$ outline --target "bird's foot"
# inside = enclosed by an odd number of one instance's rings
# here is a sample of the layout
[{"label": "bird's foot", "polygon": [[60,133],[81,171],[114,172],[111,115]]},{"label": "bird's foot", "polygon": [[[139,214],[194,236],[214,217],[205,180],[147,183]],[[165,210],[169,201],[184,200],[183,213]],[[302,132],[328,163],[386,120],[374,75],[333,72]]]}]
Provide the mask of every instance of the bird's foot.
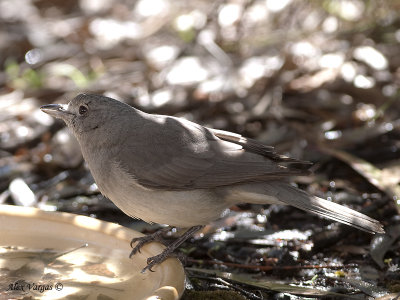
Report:
[{"label": "bird's foot", "polygon": [[147,265],[146,267],[142,269],[141,273],[143,273],[147,270],[154,272],[152,269],[154,266],[161,263],[167,259],[171,257],[177,257],[181,256],[177,254],[174,252],[175,249],[168,247],[163,251],[163,252],[155,256],[147,258]]},{"label": "bird's foot", "polygon": [[[182,255],[174,253],[174,252],[179,246],[196,232],[205,226],[200,225],[198,226],[194,226],[190,228],[181,236],[165,248],[162,253],[152,257],[147,258],[147,266],[140,272],[144,273],[147,270],[153,272],[152,268],[157,265],[161,263],[170,257],[178,257],[181,261],[182,259]],[[139,244],[132,250],[131,254],[132,256],[134,251],[138,246]],[[147,240],[141,244],[149,242],[148,238]],[[138,242],[141,243],[142,239]],[[157,232],[152,235],[159,233]],[[136,250],[136,252],[140,250]]]},{"label": "bird's foot", "polygon": [[[142,237],[134,238],[131,240],[130,245],[133,248],[129,256],[129,258],[130,258],[134,255],[139,252],[140,253],[141,248],[146,244],[155,241],[159,242],[163,244],[164,244],[163,234],[171,229],[170,227],[166,227],[158,230],[152,234],[147,235]],[[136,243],[135,247],[132,246]]]}]

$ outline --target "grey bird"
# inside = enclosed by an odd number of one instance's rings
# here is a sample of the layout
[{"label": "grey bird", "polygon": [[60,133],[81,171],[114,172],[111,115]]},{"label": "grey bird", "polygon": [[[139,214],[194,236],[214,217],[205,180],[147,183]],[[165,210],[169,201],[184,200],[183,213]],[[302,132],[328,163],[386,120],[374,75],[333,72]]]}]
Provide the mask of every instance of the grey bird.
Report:
[{"label": "grey bird", "polygon": [[[219,218],[225,209],[239,203],[270,204],[290,205],[371,233],[384,233],[383,227],[378,221],[356,211],[335,203],[311,195],[291,185],[288,180],[290,176],[308,174],[309,163],[277,154],[273,148],[235,133],[208,128],[184,119],[163,115],[148,114],[119,101],[100,95],[80,94],[66,105],[52,104],[42,106],[41,110],[57,118],[62,119],[73,132],[79,142],[84,157],[100,191],[127,215],[147,222],[165,224],[180,228],[189,228],[183,235],[170,245],[159,255],[149,258],[143,271],[151,269],[173,254],[174,250],[194,233],[210,222]],[[160,231],[155,234],[132,240],[131,245],[136,244],[132,251],[131,256],[138,252],[143,245],[160,237]]]}]

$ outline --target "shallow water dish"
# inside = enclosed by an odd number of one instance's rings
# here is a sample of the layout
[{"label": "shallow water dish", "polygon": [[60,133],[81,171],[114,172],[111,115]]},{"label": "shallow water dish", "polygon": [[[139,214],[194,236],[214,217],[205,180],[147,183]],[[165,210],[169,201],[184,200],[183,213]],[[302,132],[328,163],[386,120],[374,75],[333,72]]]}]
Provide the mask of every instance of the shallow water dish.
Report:
[{"label": "shallow water dish", "polygon": [[145,267],[147,258],[159,254],[164,248],[160,243],[152,243],[145,246],[140,253],[129,259],[130,248],[129,243],[132,238],[142,236],[142,234],[116,224],[102,221],[93,218],[66,213],[52,212],[47,212],[36,209],[7,205],[0,205],[0,268],[1,272],[0,287],[0,299],[21,299],[30,295],[34,299],[161,299],[166,300],[179,299],[184,289],[184,283],[185,277],[182,265],[177,259],[170,258],[160,265],[153,268],[154,272],[147,271],[142,275],[141,270]]}]

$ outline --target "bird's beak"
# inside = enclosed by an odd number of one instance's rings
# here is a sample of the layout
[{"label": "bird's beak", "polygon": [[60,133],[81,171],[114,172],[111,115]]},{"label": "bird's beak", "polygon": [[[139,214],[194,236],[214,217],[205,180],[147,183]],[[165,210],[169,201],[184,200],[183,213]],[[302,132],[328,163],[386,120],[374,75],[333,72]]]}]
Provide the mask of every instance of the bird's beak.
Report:
[{"label": "bird's beak", "polygon": [[41,110],[46,113],[56,118],[65,119],[65,118],[67,115],[71,115],[72,113],[68,111],[68,105],[64,104],[48,104],[40,107]]}]

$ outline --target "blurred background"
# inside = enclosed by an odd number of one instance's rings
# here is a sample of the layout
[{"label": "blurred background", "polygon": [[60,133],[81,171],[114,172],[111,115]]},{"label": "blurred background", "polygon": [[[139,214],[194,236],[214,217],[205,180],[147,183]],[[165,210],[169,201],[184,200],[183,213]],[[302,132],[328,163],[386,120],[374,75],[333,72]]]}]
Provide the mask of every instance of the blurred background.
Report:
[{"label": "blurred background", "polygon": [[[244,205],[233,208],[225,219],[207,228],[203,237],[185,245],[193,282],[188,292],[236,291],[234,296],[261,300],[255,290],[261,290],[275,299],[296,299],[287,288],[263,286],[252,277],[227,284],[221,270],[235,273],[256,274],[296,283],[300,286],[318,287],[335,292],[356,294],[360,299],[383,297],[400,291],[400,216],[400,113],[399,95],[400,73],[400,1],[327,0],[319,1],[282,0],[180,1],[156,0],[125,1],[121,0],[0,0],[0,203],[39,207],[44,210],[73,212],[115,222],[149,233],[155,228],[130,219],[100,194],[84,162],[77,142],[64,125],[38,110],[41,105],[49,103],[66,103],[81,92],[102,94],[118,99],[145,111],[182,117],[210,127],[237,132],[275,147],[281,153],[313,162],[313,175],[306,178],[294,178],[294,182],[311,193],[354,208],[382,221],[389,234],[374,239],[369,247],[372,236],[286,207]],[[208,269],[218,276],[211,279],[199,271]],[[316,266],[323,264],[333,268],[301,268],[302,264]],[[283,270],[288,265],[295,267]]]}]

